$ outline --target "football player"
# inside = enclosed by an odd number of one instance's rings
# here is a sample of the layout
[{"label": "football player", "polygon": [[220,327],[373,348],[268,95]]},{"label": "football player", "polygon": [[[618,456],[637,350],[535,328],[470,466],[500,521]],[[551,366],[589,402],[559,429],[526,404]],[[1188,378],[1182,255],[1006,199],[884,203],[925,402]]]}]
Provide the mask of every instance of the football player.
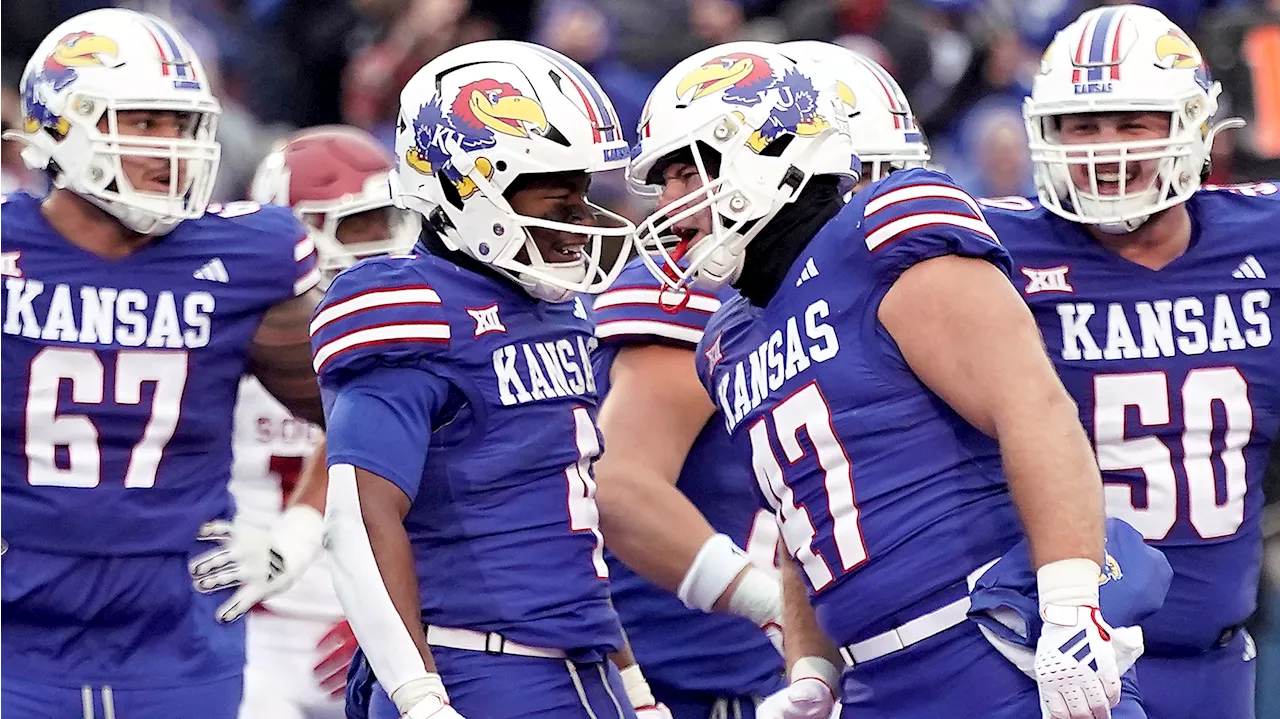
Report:
[{"label": "football player", "polygon": [[[413,214],[392,206],[389,177],[395,159],[369,134],[352,127],[326,126],[298,131],[275,147],[259,165],[250,193],[253,201],[289,206],[306,225],[315,244],[324,288],[340,270],[364,257],[408,251],[417,239],[418,225]],[[239,719],[314,719],[343,716],[342,694],[347,666],[356,645],[343,616],[324,562],[312,566],[289,590],[255,606],[248,616],[245,692]],[[321,437],[321,429],[290,414],[253,376],[242,378],[236,410],[231,490],[236,501],[236,532],[261,533],[275,521],[298,482]]]},{"label": "football player", "polygon": [[1214,135],[1239,121],[1214,121],[1220,89],[1209,77],[1200,53],[1183,31],[1155,9],[1119,5],[1088,12],[1058,34],[1046,54],[1025,108],[1039,202],[1014,197],[988,201],[987,218],[1015,258],[1015,281],[1041,327],[1047,347],[1093,441],[1102,472],[1107,512],[1133,525],[1168,558],[1175,575],[1163,608],[1143,623],[1146,651],[1136,667],[1147,711],[1153,719],[1176,719],[1209,716],[1237,719],[1254,716],[1254,647],[1241,624],[1254,612],[1261,559],[1262,482],[1269,448],[1280,426],[1280,356],[1273,341],[1280,254],[1273,237],[1280,222],[1280,197],[1274,184],[1202,189]]},{"label": "football player", "polygon": [[[711,293],[671,294],[636,259],[628,264],[613,287],[597,298],[594,305],[600,349],[593,356],[599,389],[606,393],[598,423],[608,449],[596,466],[602,527],[608,545],[612,595],[633,649],[656,695],[677,718],[754,717],[756,700],[780,688],[780,661],[763,635],[743,619],[703,614],[720,607],[776,632],[781,592],[773,565],[778,526],[770,513],[760,510],[749,468],[735,457],[716,408],[697,378],[693,352],[712,313],[735,292],[729,286]],[[903,94],[888,73],[864,56],[831,44],[801,41],[780,46],[786,55],[823,64],[838,80],[838,97],[850,120],[866,183],[905,166],[922,166],[929,156]]]},{"label": "football player", "polygon": [[316,255],[302,225],[284,209],[245,203],[206,207],[221,151],[214,137],[219,108],[194,50],[171,26],[151,16],[121,9],[103,9],[77,16],[59,26],[44,40],[27,65],[22,82],[22,127],[8,136],[24,143],[23,161],[52,175],[54,189],[44,201],[16,193],[3,204],[3,435],[4,546],[2,711],[15,717],[234,717],[239,708],[244,660],[244,628],[216,621],[319,552],[323,518],[314,506],[298,510],[272,528],[235,595],[196,593],[188,575],[188,556],[207,548],[230,516],[231,431],[237,381],[248,372],[297,417],[322,422],[318,387],[308,361],[307,321],[318,301]]},{"label": "football player", "polygon": [[624,254],[604,251],[603,235],[625,242],[635,227],[586,200],[592,174],[624,166],[629,152],[615,112],[595,80],[574,62],[545,48],[521,42],[491,40],[447,51],[421,69],[402,91],[392,183],[395,202],[424,216],[424,229],[413,255],[369,259],[337,276],[312,322],[314,362],[327,398],[329,479],[327,527],[334,586],[361,647],[348,688],[348,714],[381,717],[633,717],[636,709],[657,712],[645,680],[633,663],[620,672],[605,657],[624,647],[618,618],[610,603],[591,465],[602,449],[594,421],[597,398],[590,362],[594,329],[578,293],[599,293],[617,276]]},{"label": "football player", "polygon": [[[1035,324],[1008,281],[1009,260],[972,200],[941,174],[919,169],[900,170],[842,202],[851,179],[851,142],[834,88],[766,43],[736,43],[703,51],[677,65],[652,91],[629,172],[633,180],[662,188],[660,207],[636,233],[642,259],[673,293],[692,283],[739,290],[709,322],[695,357],[739,455],[750,462],[763,495],[777,510],[784,543],[805,582],[799,594],[783,592],[794,696],[775,716],[823,716],[831,710],[843,660],[843,703],[858,717],[1029,717],[1046,710],[1054,717],[1104,717],[1121,698],[1122,684],[1108,628],[1097,608],[1103,538],[1102,485],[1072,403],[1044,353]],[[969,579],[1010,550],[1024,534],[1031,542],[1044,624],[1036,654],[1039,683],[1020,673],[967,620]],[[670,231],[682,240],[669,250],[661,238]]]}]

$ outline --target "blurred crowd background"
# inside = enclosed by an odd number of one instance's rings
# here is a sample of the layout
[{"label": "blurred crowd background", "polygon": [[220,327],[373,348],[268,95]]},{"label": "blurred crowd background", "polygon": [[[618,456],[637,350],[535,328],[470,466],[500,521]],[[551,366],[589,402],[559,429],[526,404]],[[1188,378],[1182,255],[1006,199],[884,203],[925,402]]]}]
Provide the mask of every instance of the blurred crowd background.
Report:
[{"label": "blurred crowd background", "polygon": [[[359,125],[392,145],[400,88],[427,60],[458,44],[489,38],[530,39],[561,51],[590,69],[612,98],[631,140],[647,92],[672,65],[701,48],[737,39],[831,41],[865,53],[884,65],[901,83],[932,146],[935,160],[973,195],[993,196],[1033,194],[1020,105],[1042,54],[1056,32],[1083,11],[1112,0],[146,0],[107,2],[92,0],[6,0],[0,10],[4,127],[21,122],[17,90],[25,63],[46,33],[73,14],[108,5],[126,6],[166,16],[178,26],[199,51],[225,109],[219,127],[223,156],[215,200],[243,198],[257,163],[275,141],[296,128],[331,123]],[[1202,49],[1212,73],[1223,85],[1222,112],[1247,118],[1247,129],[1221,134],[1214,149],[1212,183],[1280,179],[1280,0],[1146,0],[1188,31]],[[1272,551],[1270,579],[1253,629],[1260,639],[1259,717],[1280,718],[1280,551]],[[25,171],[13,143],[5,143],[0,158],[5,192],[21,187],[42,191],[45,178]],[[597,184],[598,199],[635,218],[646,210],[616,179]],[[1272,485],[1280,485],[1280,462],[1272,462]],[[1280,514],[1269,517],[1272,535],[1280,534]]]},{"label": "blurred crowd background", "polygon": [[[225,109],[219,130],[225,153],[215,200],[242,197],[257,162],[274,141],[293,128],[342,122],[360,126],[392,144],[400,87],[427,60],[456,45],[486,38],[529,39],[559,50],[591,70],[611,96],[630,136],[648,91],[671,65],[701,48],[738,39],[778,40],[809,39],[835,42],[868,54],[886,67],[902,84],[933,148],[936,160],[970,193],[989,197],[1032,192],[1020,105],[1042,53],[1056,31],[1101,0],[131,0],[6,0],[3,6],[3,117],[10,124],[18,113],[15,91],[25,63],[44,35],[63,19],[108,3],[143,9],[172,19],[194,44],[212,74]],[[1198,42],[1215,76],[1225,84],[1224,109],[1249,119],[1249,128],[1221,136],[1215,154],[1213,182],[1280,177],[1280,0],[1146,0],[1188,31]],[[620,183],[605,183],[601,199],[632,216],[643,209],[631,204]],[[3,154],[7,187],[43,180],[26,177],[12,147]]]}]

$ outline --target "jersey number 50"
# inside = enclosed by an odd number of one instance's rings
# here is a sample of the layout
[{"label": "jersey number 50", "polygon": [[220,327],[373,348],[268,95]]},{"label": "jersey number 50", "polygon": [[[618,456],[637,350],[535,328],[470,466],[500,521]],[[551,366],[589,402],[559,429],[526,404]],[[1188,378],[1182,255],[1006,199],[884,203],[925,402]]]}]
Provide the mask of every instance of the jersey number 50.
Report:
[{"label": "jersey number 50", "polygon": [[[1233,535],[1243,523],[1247,477],[1243,448],[1249,441],[1254,420],[1246,380],[1235,367],[1194,369],[1188,373],[1180,391],[1182,410],[1182,464],[1186,480],[1187,518],[1203,540]],[[1108,513],[1130,523],[1149,540],[1164,540],[1178,519],[1179,495],[1171,446],[1158,436],[1125,437],[1126,407],[1136,407],[1140,425],[1159,428],[1171,424],[1171,401],[1167,374],[1159,371],[1095,376],[1094,434],[1099,467],[1104,471],[1141,470],[1147,482],[1145,506],[1138,507],[1129,484],[1110,483],[1105,487]],[[1218,451],[1213,440],[1215,408],[1220,408],[1226,428]],[[1224,495],[1220,500],[1214,463],[1222,464]]]},{"label": "jersey number 50", "polygon": [[[98,427],[90,417],[82,414],[61,414],[57,412],[59,390],[63,381],[69,381],[71,402],[98,406],[106,401],[107,381],[104,366],[97,352],[87,349],[45,348],[32,359],[29,374],[25,445],[29,483],[33,485],[81,488],[96,487],[101,481],[102,452],[99,431],[118,432],[116,427]],[[112,398],[116,405],[137,405],[143,402],[145,384],[153,384],[149,415],[141,436],[132,449],[123,483],[125,487],[148,488],[154,486],[158,467],[165,448],[177,427],[188,368],[187,352],[133,350],[122,350],[117,353]],[[66,447],[66,461],[59,466],[57,451],[59,447]]]}]

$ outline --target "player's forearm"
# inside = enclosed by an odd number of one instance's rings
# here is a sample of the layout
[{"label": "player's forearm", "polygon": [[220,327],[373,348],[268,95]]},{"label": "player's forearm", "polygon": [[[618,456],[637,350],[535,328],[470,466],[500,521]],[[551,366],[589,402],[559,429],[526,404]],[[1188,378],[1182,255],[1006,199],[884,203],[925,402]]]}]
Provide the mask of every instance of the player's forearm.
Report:
[{"label": "player's forearm", "polygon": [[799,659],[806,657],[821,657],[836,667],[841,666],[842,660],[837,649],[822,631],[810,602],[805,584],[793,559],[785,554],[781,558],[779,570],[781,575],[783,609],[782,613],[784,630],[784,655],[789,672]]},{"label": "player's forearm", "polygon": [[[349,465],[335,465],[330,468],[328,502],[326,518],[333,583],[346,616],[375,673],[389,693],[410,682],[421,679],[435,670],[427,645],[420,618],[420,606],[412,550],[402,523],[402,515],[385,498],[367,490],[366,485],[387,481]],[[389,485],[389,491],[400,491]]]},{"label": "player's forearm", "polygon": [[607,547],[631,569],[652,582],[674,593],[690,608],[731,613],[745,617],[762,626],[776,622],[780,600],[776,580],[771,573],[751,564],[744,551],[726,535],[718,534],[693,504],[668,481],[642,475],[648,468],[616,459],[611,463],[603,459],[597,465],[598,490],[597,502],[601,509],[601,526]]},{"label": "player's forearm", "polygon": [[649,468],[623,459],[610,459],[607,453],[596,464],[594,470],[598,485],[597,502],[600,510],[601,528],[608,549],[631,569],[652,582],[672,592],[676,592],[703,544],[716,532],[699,511],[670,481],[651,475]]},{"label": "player's forearm", "polygon": [[301,472],[298,483],[286,500],[286,507],[306,505],[323,514],[325,510],[328,481],[328,474],[325,458],[326,442],[323,435],[316,445]]},{"label": "player's forearm", "polygon": [[309,323],[320,298],[319,292],[314,290],[276,305],[266,312],[255,334],[250,350],[250,370],[268,391],[295,416],[323,427],[325,420],[318,384],[312,365],[312,351],[309,332]]},{"label": "player's forearm", "polygon": [[1029,541],[1035,566],[1039,567],[1062,559],[1085,558],[1100,564],[1103,557],[1104,511],[1101,480],[1089,442],[1079,423],[1076,407],[1054,378],[1052,386],[1046,388],[1039,397],[1028,397],[1022,409],[1011,413],[1000,421],[997,431],[1007,479]]}]

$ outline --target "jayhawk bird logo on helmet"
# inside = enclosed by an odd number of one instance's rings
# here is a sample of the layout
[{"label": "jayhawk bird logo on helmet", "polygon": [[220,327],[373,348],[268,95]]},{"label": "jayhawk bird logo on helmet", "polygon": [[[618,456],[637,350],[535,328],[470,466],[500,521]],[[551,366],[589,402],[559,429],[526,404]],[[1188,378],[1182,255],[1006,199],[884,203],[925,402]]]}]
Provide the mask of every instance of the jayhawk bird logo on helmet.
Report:
[{"label": "jayhawk bird logo on helmet", "polygon": [[770,91],[776,91],[777,98],[765,125],[750,138],[748,146],[759,154],[771,141],[784,134],[815,135],[827,128],[829,123],[818,111],[818,95],[811,78],[794,68],[788,68],[779,78],[766,58],[751,53],[735,52],[711,59],[682,78],[676,88],[676,95],[691,102],[723,90],[722,100],[730,104],[750,108],[764,102]]},{"label": "jayhawk bird logo on helmet", "polygon": [[[414,145],[406,151],[406,162],[418,172],[430,175],[441,173],[454,184],[463,200],[469,197],[476,191],[476,185],[453,165],[448,143],[453,142],[466,153],[495,147],[498,134],[527,138],[532,133],[545,134],[549,126],[545,111],[536,99],[525,95],[513,85],[492,79],[481,79],[462,86],[446,113],[441,98],[435,98],[422,106],[414,123]],[[493,175],[493,166],[485,157],[476,159],[476,166],[487,179]]]},{"label": "jayhawk bird logo on helmet", "polygon": [[63,37],[44,61],[39,72],[29,75],[22,89],[25,107],[24,132],[34,132],[42,127],[52,129],[60,135],[65,135],[69,129],[66,120],[54,114],[48,107],[45,95],[60,92],[77,78],[77,68],[92,67],[116,67],[119,50],[115,41],[107,37],[86,32],[75,32]]}]

